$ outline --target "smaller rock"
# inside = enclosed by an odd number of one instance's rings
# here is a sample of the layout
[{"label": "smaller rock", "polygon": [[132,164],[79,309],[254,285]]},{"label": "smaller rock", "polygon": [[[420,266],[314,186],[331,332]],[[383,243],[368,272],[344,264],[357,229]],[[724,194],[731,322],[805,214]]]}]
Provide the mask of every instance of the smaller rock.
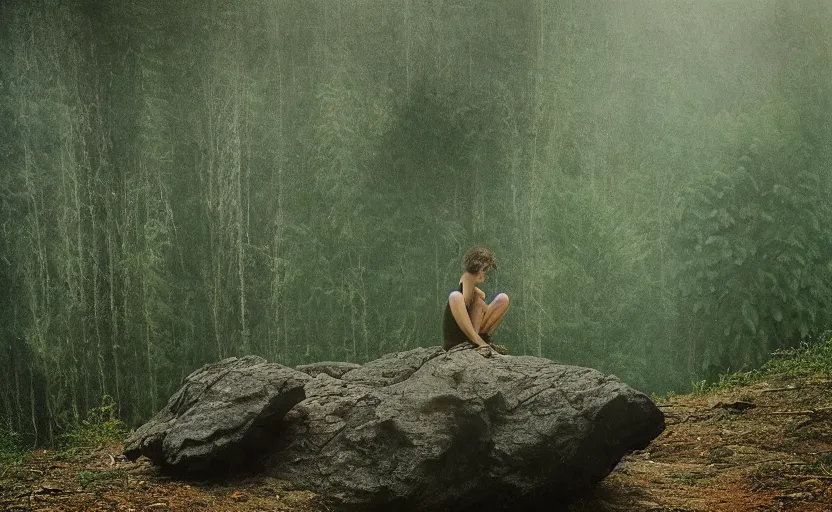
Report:
[{"label": "smaller rock", "polygon": [[229,358],[212,365],[204,366],[187,377],[183,386],[157,415],[134,432],[125,442],[124,454],[130,461],[144,455],[160,466],[179,471],[197,473],[226,468],[231,462],[253,457],[262,447],[263,438],[270,438],[274,427],[292,407],[305,398],[303,387],[312,378],[308,375],[255,356]]}]

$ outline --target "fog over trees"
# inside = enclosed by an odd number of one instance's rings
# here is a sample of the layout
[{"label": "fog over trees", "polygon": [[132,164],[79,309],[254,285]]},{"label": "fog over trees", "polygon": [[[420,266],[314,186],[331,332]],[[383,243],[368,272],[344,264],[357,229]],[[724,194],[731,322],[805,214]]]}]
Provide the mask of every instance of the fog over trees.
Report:
[{"label": "fog over trees", "polygon": [[626,0],[451,0],[37,1],[0,2],[0,426],[48,441],[110,394],[129,425],[146,420],[196,367],[230,356],[254,354],[288,365],[324,360],[363,362],[392,351],[441,344],[441,313],[459,275],[462,254],[473,245],[485,245],[498,256],[499,268],[482,287],[491,296],[506,291],[513,304],[494,340],[519,353],[612,372],[641,391],[687,391],[692,382],[759,365],[775,349],[793,347],[832,327],[832,4],[823,0]]}]

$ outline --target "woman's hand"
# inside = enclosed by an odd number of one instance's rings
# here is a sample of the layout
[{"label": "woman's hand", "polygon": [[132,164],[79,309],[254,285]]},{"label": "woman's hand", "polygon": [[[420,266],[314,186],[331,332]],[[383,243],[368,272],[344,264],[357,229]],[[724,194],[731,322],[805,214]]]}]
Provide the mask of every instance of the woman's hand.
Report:
[{"label": "woman's hand", "polygon": [[486,358],[490,358],[492,355],[492,350],[490,346],[488,345],[484,345],[482,346],[478,346],[475,350],[481,355]]}]

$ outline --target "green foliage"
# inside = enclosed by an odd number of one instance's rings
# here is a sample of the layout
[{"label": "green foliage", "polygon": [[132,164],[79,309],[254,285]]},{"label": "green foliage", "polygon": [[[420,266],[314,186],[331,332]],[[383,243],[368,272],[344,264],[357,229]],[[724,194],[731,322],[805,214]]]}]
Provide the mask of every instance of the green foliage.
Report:
[{"label": "green foliage", "polygon": [[658,403],[665,403],[670,401],[674,398],[679,396],[677,392],[669,391],[664,393],[650,393],[651,401]]},{"label": "green foliage", "polygon": [[122,441],[127,433],[126,426],[115,416],[116,404],[111,396],[103,395],[101,406],[89,410],[87,417],[77,424],[72,426],[64,433],[59,436],[58,447],[64,456],[72,456],[90,450],[98,449],[109,443]]},{"label": "green foliage", "polygon": [[27,448],[24,438],[18,433],[4,428],[0,430],[0,465],[17,464],[25,460],[30,450]]},{"label": "green foliage", "polygon": [[771,354],[771,358],[758,369],[742,372],[728,372],[721,374],[716,382],[709,383],[706,379],[692,383],[693,393],[701,395],[716,391],[749,385],[771,375],[782,375],[788,377],[800,377],[819,374],[832,377],[832,332],[827,331],[811,340],[803,343],[799,348],[779,350]]},{"label": "green foliage", "polygon": [[827,331],[822,335],[815,338],[814,340],[802,343],[799,348],[780,350],[774,353],[772,358],[764,364],[761,370],[764,374],[783,374],[795,377],[816,374],[823,374],[827,376],[832,376],[832,333]]},{"label": "green foliage", "polygon": [[[829,9],[789,8],[776,17],[753,1],[731,9],[666,1],[653,17],[621,6],[520,0],[485,2],[402,2],[391,0],[276,2],[213,2],[194,14],[188,4],[115,2],[105,9],[90,0],[46,4],[12,0],[0,5],[9,29],[0,32],[0,111],[9,122],[0,131],[0,316],[0,415],[14,431],[58,432],[104,393],[116,396],[125,422],[142,423],[194,368],[222,357],[252,353],[286,364],[334,359],[361,362],[390,351],[439,343],[439,319],[465,249],[477,243],[493,248],[501,270],[483,286],[487,293],[508,292],[513,305],[497,336],[517,354],[536,354],[613,373],[644,391],[680,390],[693,380],[735,382],[724,370],[753,368],[769,352],[794,345],[830,325],[831,192],[828,59],[832,22]],[[59,440],[61,446],[92,445],[120,432],[113,414],[97,409]],[[771,47],[762,69],[758,51]]]},{"label": "green foliage", "polygon": [[763,354],[821,331],[829,325],[832,318],[832,276],[829,269],[832,235],[826,227],[832,223],[832,204],[821,186],[822,168],[815,166],[811,158],[811,149],[802,138],[796,115],[787,106],[768,104],[753,117],[735,122],[722,118],[718,127],[725,131],[724,143],[710,172],[694,177],[679,198],[675,228],[678,265],[676,274],[681,301],[679,305],[695,336],[707,341],[702,349],[702,361],[744,367],[758,365]]},{"label": "green foliage", "polygon": [[725,389],[749,385],[759,380],[761,376],[760,372],[756,370],[745,372],[738,372],[732,373],[730,372],[720,375],[719,380],[711,387],[710,391]]},{"label": "green foliage", "polygon": [[692,383],[692,394],[697,395],[703,395],[709,392],[710,388],[709,384],[708,384],[707,380],[700,380]]},{"label": "green foliage", "polygon": [[656,326],[657,304],[650,297],[650,274],[642,262],[649,251],[640,235],[609,206],[593,200],[591,194],[578,190],[566,193],[553,191],[554,203],[540,220],[541,226],[534,263],[540,286],[535,303],[527,305],[535,316],[539,315],[546,326],[543,337],[560,343],[546,343],[543,355],[562,361],[599,367],[604,371],[614,372],[630,384],[640,387],[646,386],[646,358],[640,356],[647,346],[644,339],[652,335],[644,326]]}]

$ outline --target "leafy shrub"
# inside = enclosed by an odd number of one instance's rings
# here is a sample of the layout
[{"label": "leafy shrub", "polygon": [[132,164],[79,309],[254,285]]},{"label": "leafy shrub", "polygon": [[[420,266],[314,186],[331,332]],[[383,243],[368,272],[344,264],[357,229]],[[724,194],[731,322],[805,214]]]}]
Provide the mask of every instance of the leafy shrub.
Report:
[{"label": "leafy shrub", "polygon": [[115,409],[116,405],[112,397],[104,394],[101,406],[89,410],[86,418],[78,424],[73,426],[59,437],[58,446],[61,452],[66,455],[73,455],[84,450],[101,448],[108,443],[123,440],[127,430],[124,424],[115,417]]},{"label": "leafy shrub", "polygon": [[22,462],[29,450],[27,449],[26,444],[22,436],[18,433],[14,431],[5,429],[0,429],[0,465],[15,464]]},{"label": "leafy shrub", "polygon": [[825,329],[832,321],[832,234],[827,227],[832,221],[832,204],[824,187],[826,170],[813,154],[813,150],[802,137],[797,115],[782,105],[768,105],[752,119],[722,120],[729,125],[711,171],[691,181],[678,199],[675,248],[679,265],[676,270],[682,315],[687,318],[694,342],[698,342],[703,368],[749,367],[758,365],[764,356],[776,349],[791,345]]}]

